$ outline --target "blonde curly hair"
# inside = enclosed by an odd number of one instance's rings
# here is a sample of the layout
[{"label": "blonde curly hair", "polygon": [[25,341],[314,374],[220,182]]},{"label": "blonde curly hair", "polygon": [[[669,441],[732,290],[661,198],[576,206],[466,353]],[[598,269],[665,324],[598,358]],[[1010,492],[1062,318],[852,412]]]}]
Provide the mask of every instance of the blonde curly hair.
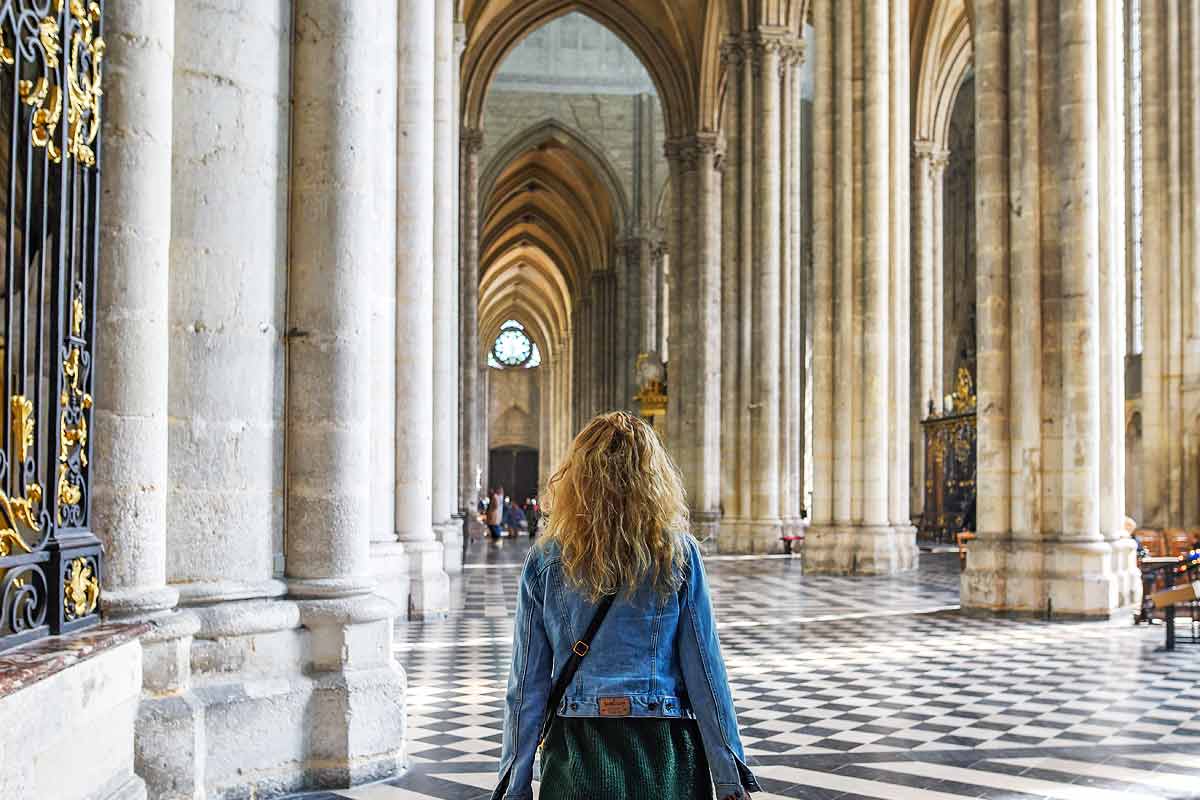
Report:
[{"label": "blonde curly hair", "polygon": [[676,590],[687,560],[684,537],[689,523],[681,475],[653,429],[643,420],[626,412],[612,412],[595,417],[575,438],[564,461],[548,483],[545,507],[549,515],[541,539],[558,543],[567,584],[595,601],[604,595],[621,592],[630,596],[648,577],[661,595]]}]

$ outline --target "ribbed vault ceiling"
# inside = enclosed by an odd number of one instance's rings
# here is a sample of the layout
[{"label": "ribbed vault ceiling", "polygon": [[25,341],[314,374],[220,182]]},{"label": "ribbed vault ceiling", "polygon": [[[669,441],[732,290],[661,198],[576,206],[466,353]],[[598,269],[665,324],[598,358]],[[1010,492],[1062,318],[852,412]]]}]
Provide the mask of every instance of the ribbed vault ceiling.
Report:
[{"label": "ribbed vault ceiling", "polygon": [[481,207],[480,264],[481,268],[480,303],[481,342],[488,346],[506,319],[514,318],[526,325],[546,356],[552,358],[571,330],[571,309],[574,298],[587,286],[592,271],[607,266],[622,217],[621,198],[614,197],[610,179],[598,169],[599,155],[583,152],[579,141],[565,140],[563,130],[545,125],[541,132],[503,166],[494,170],[495,177]]}]

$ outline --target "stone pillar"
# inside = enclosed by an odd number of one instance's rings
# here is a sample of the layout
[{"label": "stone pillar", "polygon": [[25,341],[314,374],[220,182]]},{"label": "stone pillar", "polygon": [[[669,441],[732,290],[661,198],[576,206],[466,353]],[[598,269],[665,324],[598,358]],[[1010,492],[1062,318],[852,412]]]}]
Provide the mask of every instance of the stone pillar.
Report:
[{"label": "stone pillar", "polygon": [[1195,208],[1200,189],[1200,125],[1196,118],[1195,81],[1200,68],[1200,16],[1189,2],[1141,2],[1142,85],[1143,209],[1142,261],[1144,330],[1142,368],[1143,463],[1137,466],[1143,485],[1145,516],[1138,524],[1149,527],[1191,527],[1200,525],[1200,501],[1194,489],[1200,479],[1200,333],[1197,328],[1200,317],[1196,295],[1200,290],[1200,227]]},{"label": "stone pillar", "polygon": [[[903,273],[907,263],[896,261],[893,232],[909,224],[902,185],[908,183],[907,158],[900,170],[891,138],[898,126],[893,114],[907,114],[897,98],[908,86],[892,73],[907,68],[891,54],[892,44],[907,33],[907,15],[896,5],[866,3],[856,8],[862,13],[860,38],[850,14],[835,14],[831,2],[814,4],[814,26],[817,31],[817,61],[814,199],[814,238],[816,313],[814,336],[814,460],[814,519],[806,550],[807,566],[816,572],[886,574],[912,569],[917,562],[913,532],[891,496],[898,491],[907,505],[907,445],[908,402],[897,403],[892,394],[894,346],[908,347],[907,338],[893,345],[892,338],[908,336],[900,306],[907,296],[893,291],[892,282]],[[855,99],[854,69],[860,62],[863,76],[861,103]],[[852,158],[860,141],[864,157],[859,165]],[[908,380],[907,365],[901,364],[903,380]]]},{"label": "stone pillar", "polygon": [[[462,411],[460,437],[460,476],[461,506],[469,510],[476,507],[480,492],[489,488],[479,483],[486,470],[486,448],[480,435],[486,420],[487,408],[482,402],[483,391],[479,353],[478,308],[479,275],[478,254],[479,216],[478,180],[479,156],[484,138],[480,129],[462,128],[460,135],[460,164],[461,186],[460,190],[461,244],[460,267],[460,356]],[[475,519],[469,511],[469,519]]]},{"label": "stone pillar", "polygon": [[953,371],[953,354],[948,354],[945,342],[945,298],[946,294],[944,260],[945,244],[944,181],[945,169],[948,164],[949,154],[945,149],[936,148],[929,161],[931,201],[931,246],[932,270],[930,274],[932,285],[932,331],[933,365],[932,384],[936,392],[936,404],[941,408],[943,395],[949,393],[948,373]]},{"label": "stone pillar", "polygon": [[425,357],[435,348],[434,287],[438,270],[435,246],[435,189],[438,185],[435,164],[435,110],[436,4],[423,0],[405,0],[400,5],[399,45],[397,252],[397,314],[396,341],[404,346],[398,349],[396,418],[397,454],[396,522],[398,539],[405,544],[410,566],[409,615],[416,617],[444,614],[448,610],[449,582],[444,567],[444,549],[431,523],[434,470],[434,379]]},{"label": "stone pillar", "polygon": [[457,182],[456,160],[457,156],[458,100],[456,91],[458,67],[455,51],[454,0],[435,0],[434,129],[434,158],[433,313],[434,332],[432,355],[433,385],[433,447],[432,524],[438,540],[443,544],[444,567],[447,572],[461,572],[462,548],[462,521],[458,516],[459,451],[459,276]]},{"label": "stone pillar", "polygon": [[171,229],[172,116],[175,4],[146,0],[109,0],[105,6],[105,28],[130,34],[107,37],[103,131],[103,212],[99,232],[104,263],[98,273],[95,356],[105,375],[104,391],[97,394],[93,435],[92,525],[105,547],[103,614],[108,619],[151,619],[156,627],[141,638],[143,698],[136,723],[135,770],[155,796],[165,796],[169,787],[181,798],[204,795],[203,716],[190,689],[189,651],[199,624],[189,613],[174,612],[179,590],[167,585],[166,515],[168,480],[168,445],[169,253]]},{"label": "stone pillar", "polygon": [[105,61],[107,84],[104,113],[104,205],[100,233],[104,264],[98,275],[96,332],[98,361],[105,366],[105,391],[97,395],[94,438],[95,474],[92,490],[93,527],[105,547],[103,611],[106,617],[148,617],[174,608],[178,599],[178,590],[166,586],[166,513],[168,429],[169,247],[171,233],[172,83],[174,48],[174,4],[145,0],[110,0],[105,9],[113,30],[130,31],[132,36],[110,36]]},{"label": "stone pillar", "polygon": [[751,513],[753,521],[748,533],[750,551],[771,546],[779,538],[780,393],[781,369],[780,329],[781,325],[781,246],[780,161],[781,157],[780,88],[780,39],[768,38],[756,41],[754,54],[758,93],[755,120],[755,252],[753,284],[753,393],[751,403]]},{"label": "stone pillar", "polygon": [[804,336],[806,324],[805,281],[803,266],[802,181],[804,144],[802,140],[802,69],[805,58],[804,44],[796,41],[787,50],[787,77],[785,95],[790,109],[784,120],[784,129],[790,156],[788,169],[784,172],[783,191],[790,204],[784,223],[788,228],[788,255],[786,268],[791,277],[789,295],[783,300],[790,312],[782,346],[789,359],[783,375],[785,400],[784,409],[788,421],[785,448],[788,481],[784,486],[781,502],[781,511],[787,532],[798,534],[805,505],[804,454],[805,425],[804,420],[807,349]]},{"label": "stone pillar", "polygon": [[719,176],[721,149],[717,135],[699,132],[682,140],[669,140],[666,150],[674,187],[684,187],[676,196],[673,229],[676,236],[672,251],[682,253],[677,266],[677,290],[670,315],[672,359],[670,374],[669,444],[683,473],[692,513],[693,533],[704,541],[715,537],[720,518],[720,401],[721,381],[720,276],[721,268],[719,238],[720,192]]},{"label": "stone pillar", "polygon": [[[287,590],[274,576],[274,556],[282,550],[282,497],[283,403],[285,286],[287,270],[287,172],[288,88],[286,68],[290,18],[279,7],[251,6],[238,12],[233,25],[228,12],[182,2],[177,8],[173,143],[170,299],[169,492],[167,506],[168,573],[186,605],[280,596]],[[228,47],[244,47],[247,60],[228,59],[228,48],[213,45],[226,38]],[[214,150],[217,138],[228,142]],[[251,125],[260,135],[247,135]]]},{"label": "stone pillar", "polygon": [[1126,324],[1125,301],[1127,254],[1127,185],[1126,138],[1128,127],[1124,98],[1126,45],[1124,4],[1117,0],[1101,0],[1098,12],[1098,60],[1100,67],[1098,78],[1100,187],[1098,196],[1100,241],[1099,260],[1099,356],[1100,474],[1099,531],[1112,549],[1111,569],[1116,577],[1119,597],[1139,595],[1138,574],[1128,568],[1131,550],[1136,560],[1136,546],[1123,529],[1126,512],[1125,383]]},{"label": "stone pillar", "polygon": [[[1100,501],[1102,484],[1115,481],[1120,466],[1102,465],[1102,447],[1123,437],[1122,415],[1102,412],[1101,377],[1114,366],[1113,343],[1120,314],[1114,312],[1116,250],[1101,238],[1101,220],[1124,212],[1118,186],[1124,182],[1122,159],[1104,157],[1120,150],[1120,133],[1112,129],[1113,116],[1100,110],[1098,75],[1120,68],[1111,61],[1119,50],[1108,37],[1121,28],[1118,3],[1065,2],[1054,17],[1032,20],[994,0],[976,4],[977,79],[978,279],[980,318],[978,417],[978,540],[972,544],[962,582],[963,607],[984,611],[1104,618],[1137,601],[1137,579],[1132,550],[1113,532],[1113,508]],[[1008,83],[1012,62],[1056,58],[1059,68],[1049,73],[1028,72],[1017,84]],[[1038,123],[1048,92],[1057,98],[1053,113],[1059,121],[1050,142]],[[1038,151],[1049,146],[1059,155],[1055,161],[1038,160]]]},{"label": "stone pillar", "polygon": [[836,265],[835,234],[837,223],[834,183],[836,174],[835,151],[838,129],[836,117],[835,48],[831,0],[813,0],[814,43],[813,152],[812,162],[813,250],[812,390],[813,394],[812,433],[813,490],[810,518],[810,531],[833,530],[835,515],[834,494],[835,478],[835,391],[834,368],[836,332],[835,282],[833,273]]},{"label": "stone pillar", "polygon": [[[397,468],[396,411],[397,371],[396,304],[397,246],[396,237],[376,235],[372,269],[370,354],[371,358],[370,511],[370,551],[372,572],[377,582],[375,592],[391,601],[402,615],[407,611],[410,585],[408,559],[404,546],[396,537],[396,472]],[[397,177],[394,158],[396,136],[393,122],[397,112],[397,51],[394,45],[397,35],[398,15],[386,12],[380,21],[379,41],[385,43],[377,57],[378,65],[373,74],[378,86],[375,113],[381,142],[387,142],[387,154],[376,151],[373,173],[376,184],[376,214],[380,229],[390,229],[396,218]]]},{"label": "stone pillar", "polygon": [[668,346],[669,326],[667,321],[669,317],[668,304],[668,244],[664,242],[659,242],[652,251],[652,260],[656,286],[655,299],[655,336],[657,348],[661,358],[665,361],[669,358]]},{"label": "stone pillar", "polygon": [[372,81],[363,79],[378,67],[376,48],[361,46],[374,40],[386,3],[364,2],[341,8],[316,0],[298,0],[292,65],[293,133],[291,152],[291,270],[288,296],[287,491],[286,567],[289,593],[298,601],[299,623],[308,629],[306,675],[311,679],[311,734],[306,752],[307,780],[319,787],[342,786],[395,774],[402,765],[404,717],[395,710],[404,704],[404,676],[391,656],[393,605],[371,594],[374,587],[369,556],[370,416],[370,285],[371,259],[376,255],[375,162],[362,156],[381,144]]},{"label": "stone pillar", "polygon": [[[739,438],[745,406],[741,401],[740,372],[741,320],[740,295],[749,293],[749,284],[742,285],[740,279],[741,260],[740,245],[742,198],[742,174],[751,174],[751,161],[741,157],[741,143],[753,141],[745,138],[742,123],[742,108],[752,106],[753,95],[743,92],[742,72],[745,60],[745,53],[740,37],[732,37],[722,45],[721,58],[728,77],[724,118],[729,121],[726,126],[727,159],[722,176],[722,246],[721,321],[722,334],[721,441],[721,504],[723,512],[718,538],[718,549],[722,552],[737,551],[744,518],[741,509],[742,496],[740,478],[742,454]],[[752,231],[745,230],[747,240]]]},{"label": "stone pillar", "polygon": [[933,161],[935,146],[927,140],[919,140],[913,144],[913,267],[913,321],[912,330],[914,367],[912,377],[914,385],[912,409],[912,509],[917,515],[923,511],[924,497],[924,438],[920,422],[928,416],[931,403],[940,411],[942,391],[935,381],[934,310],[934,272]]},{"label": "stone pillar", "polygon": [[[914,421],[910,415],[912,387],[911,380],[912,327],[911,286],[911,164],[909,153],[911,139],[910,74],[908,70],[892,69],[889,76],[889,134],[890,203],[889,337],[890,341],[888,411],[890,421],[888,471],[889,522],[896,538],[915,549],[916,528],[912,525],[910,483],[911,442]],[[889,58],[891,64],[911,64],[909,49],[909,5],[897,0],[889,13]]]}]

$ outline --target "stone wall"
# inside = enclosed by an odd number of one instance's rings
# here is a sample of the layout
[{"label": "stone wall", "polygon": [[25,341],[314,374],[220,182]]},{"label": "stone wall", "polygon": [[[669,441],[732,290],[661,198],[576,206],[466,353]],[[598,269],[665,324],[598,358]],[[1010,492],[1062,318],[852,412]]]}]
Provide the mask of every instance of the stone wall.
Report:
[{"label": "stone wall", "polygon": [[539,389],[540,368],[518,369],[491,369],[487,371],[489,383],[489,448],[515,446],[539,449],[540,394]]}]

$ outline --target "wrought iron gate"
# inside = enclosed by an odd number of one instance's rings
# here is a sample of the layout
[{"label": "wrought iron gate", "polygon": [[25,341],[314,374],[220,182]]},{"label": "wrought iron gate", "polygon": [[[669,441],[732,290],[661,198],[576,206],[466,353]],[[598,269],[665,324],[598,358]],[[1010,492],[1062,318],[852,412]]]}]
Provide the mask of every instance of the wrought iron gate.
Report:
[{"label": "wrought iron gate", "polygon": [[8,419],[0,432],[0,650],[41,637],[69,632],[96,623],[100,587],[102,548],[90,529],[90,437],[94,379],[92,358],[98,242],[101,69],[104,51],[101,2],[84,0],[3,0],[0,7],[0,214],[5,240],[0,278],[0,358],[3,362],[3,400]]}]

